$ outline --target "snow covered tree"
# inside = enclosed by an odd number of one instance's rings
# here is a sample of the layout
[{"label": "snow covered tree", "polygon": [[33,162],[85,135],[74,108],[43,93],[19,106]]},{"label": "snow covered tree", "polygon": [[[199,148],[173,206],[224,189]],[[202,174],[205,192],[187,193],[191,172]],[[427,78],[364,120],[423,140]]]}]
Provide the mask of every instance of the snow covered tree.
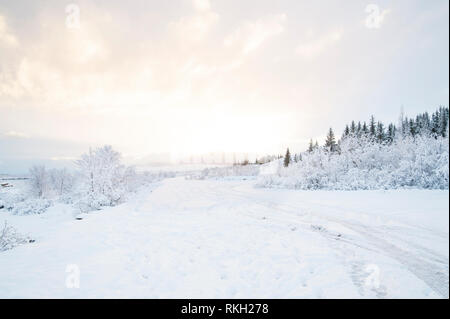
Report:
[{"label": "snow covered tree", "polygon": [[409,134],[414,137],[417,133],[416,127],[415,123],[413,119],[410,119],[409,122]]},{"label": "snow covered tree", "polygon": [[356,132],[356,126],[355,121],[352,121],[351,123],[350,130],[353,136]]},{"label": "snow covered tree", "polygon": [[365,121],[364,122],[362,128],[362,134],[366,136],[369,132],[368,127]]},{"label": "snow covered tree", "polygon": [[31,193],[38,197],[43,197],[48,189],[48,174],[46,169],[45,166],[41,165],[36,165],[32,167],[31,167],[29,171],[30,183]]},{"label": "snow covered tree", "polygon": [[361,122],[358,122],[357,129],[357,136],[360,137],[362,132],[362,127]]},{"label": "snow covered tree", "polygon": [[309,144],[308,151],[309,152],[313,152],[314,150],[314,145],[312,139],[311,139]]},{"label": "snow covered tree", "polygon": [[388,143],[392,143],[395,137],[396,130],[395,126],[391,123],[390,125],[389,123],[387,135],[386,139]]},{"label": "snow covered tree", "polygon": [[447,108],[441,107],[439,110],[439,117],[440,119],[439,132],[442,137],[446,137],[449,124],[449,109]]},{"label": "snow covered tree", "polygon": [[287,167],[288,167],[291,161],[291,157],[290,152],[288,147],[284,158],[284,166]]},{"label": "snow covered tree", "polygon": [[73,184],[73,177],[66,168],[62,168],[64,169],[53,169],[49,171],[50,182],[53,189],[58,195],[62,195],[69,192],[72,188]]},{"label": "snow covered tree", "polygon": [[333,128],[330,128],[325,142],[325,146],[328,150],[332,152],[336,151],[337,147],[337,143],[336,142],[334,133],[332,129]]},{"label": "snow covered tree", "polygon": [[127,175],[130,175],[130,171],[125,168],[121,163],[121,154],[113,150],[111,146],[107,145],[94,149],[90,149],[88,153],[83,154],[80,159],[76,161],[81,173],[81,183],[82,191],[85,195],[85,201],[90,207],[99,209],[102,206],[113,206],[117,204],[122,200],[125,193],[127,185],[125,180]]},{"label": "snow covered tree", "polygon": [[434,136],[436,136],[438,135],[440,131],[440,127],[439,118],[437,113],[433,113],[432,116],[431,131]]},{"label": "snow covered tree", "polygon": [[369,132],[372,137],[375,137],[376,133],[376,125],[374,116],[372,115],[370,120],[369,127]]},{"label": "snow covered tree", "polygon": [[343,136],[345,137],[350,135],[350,129],[348,125],[346,125]]},{"label": "snow covered tree", "polygon": [[378,142],[381,143],[385,140],[385,131],[384,126],[382,122],[378,122],[377,125],[376,133],[376,137]]}]

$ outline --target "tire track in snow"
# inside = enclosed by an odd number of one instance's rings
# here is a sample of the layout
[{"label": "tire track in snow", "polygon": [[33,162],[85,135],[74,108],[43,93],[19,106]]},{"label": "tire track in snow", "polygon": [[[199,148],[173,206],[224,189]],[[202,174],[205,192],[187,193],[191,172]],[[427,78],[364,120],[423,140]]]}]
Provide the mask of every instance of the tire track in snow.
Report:
[{"label": "tire track in snow", "polygon": [[[438,294],[445,298],[449,298],[449,284],[448,263],[446,267],[439,267],[434,263],[428,262],[423,258],[407,251],[393,244],[386,240],[386,234],[377,233],[378,232],[372,228],[370,229],[363,226],[341,221],[340,223],[346,227],[358,233],[369,241],[373,245],[377,247],[387,255],[398,261],[406,267],[410,272],[423,281]],[[372,235],[376,232],[378,236]]]},{"label": "tire track in snow", "polygon": [[[445,257],[424,247],[406,242],[401,242],[409,247],[413,246],[416,252],[412,252],[399,247],[394,244],[391,236],[387,232],[382,233],[376,230],[376,228],[348,222],[338,219],[311,213],[315,217],[321,218],[327,221],[333,222],[345,227],[357,233],[362,237],[366,239],[366,244],[377,248],[377,252],[396,260],[406,267],[406,269],[428,285],[431,289],[444,298],[449,298],[449,284],[448,261],[445,264]],[[278,215],[281,212],[290,215],[289,222],[293,223],[292,214],[297,218],[301,219],[306,214],[297,214],[301,208],[283,203],[282,204],[268,200],[258,200],[251,197],[249,193],[233,189],[214,193],[218,196],[230,195],[256,203],[271,210],[276,209]],[[351,275],[356,285],[361,287],[361,275],[363,263],[356,261],[354,257],[350,262],[352,269]],[[418,250],[432,256],[434,260],[443,265],[441,267],[436,264],[429,261],[430,259],[416,253]],[[334,209],[335,210],[342,210],[342,208],[328,205],[314,203],[309,205]],[[376,293],[378,297],[385,297],[385,289],[382,285]],[[347,241],[347,243],[367,250],[371,248]],[[331,236],[325,236],[333,242],[337,240]],[[305,225],[300,219],[295,222]],[[284,220],[278,216],[277,220],[281,222]]]}]

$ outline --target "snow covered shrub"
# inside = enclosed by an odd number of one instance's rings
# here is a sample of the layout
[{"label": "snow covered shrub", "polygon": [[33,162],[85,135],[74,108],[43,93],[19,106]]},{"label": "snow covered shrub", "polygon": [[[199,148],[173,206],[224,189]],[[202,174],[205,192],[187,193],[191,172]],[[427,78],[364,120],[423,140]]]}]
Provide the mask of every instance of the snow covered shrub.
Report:
[{"label": "snow covered shrub", "polygon": [[29,171],[29,178],[23,181],[23,186],[17,181],[13,187],[0,191],[0,199],[3,203],[4,209],[9,211],[16,215],[20,215],[41,214],[45,212],[47,208],[52,205],[52,201],[48,199],[53,191],[52,171],[48,171],[44,166],[32,166]]},{"label": "snow covered shrub", "polygon": [[4,227],[0,229],[0,252],[8,250],[13,248],[21,244],[23,244],[29,242],[29,239],[25,236],[19,234],[14,227],[10,226],[5,222],[6,223],[2,226]]},{"label": "snow covered shrub", "polygon": [[41,214],[45,212],[47,208],[51,206],[52,205],[52,201],[42,198],[31,198],[20,202],[16,202],[11,209],[13,215],[22,215]]},{"label": "snow covered shrub", "polygon": [[134,187],[134,179],[136,175],[133,169],[127,168],[121,164],[121,154],[113,150],[111,146],[104,146],[94,149],[90,149],[88,153],[83,154],[80,159],[76,162],[80,170],[79,181],[78,186],[79,206],[82,210],[99,209],[103,206],[115,206],[124,200],[127,192]]},{"label": "snow covered shrub", "polygon": [[338,152],[331,152],[325,148],[318,148],[310,152],[302,153],[302,160],[287,167],[278,165],[275,173],[260,176],[257,185],[264,187],[281,187],[301,189],[327,189],[346,190],[369,189],[414,188],[439,189],[449,189],[449,138],[416,135],[416,137],[407,136],[398,138],[391,143],[379,143],[368,137],[347,137],[341,141]]},{"label": "snow covered shrub", "polygon": [[1,202],[0,206],[3,206],[3,209],[10,211],[14,208],[17,203],[23,202],[26,198],[27,196],[23,193],[18,193],[0,192],[0,202]]}]

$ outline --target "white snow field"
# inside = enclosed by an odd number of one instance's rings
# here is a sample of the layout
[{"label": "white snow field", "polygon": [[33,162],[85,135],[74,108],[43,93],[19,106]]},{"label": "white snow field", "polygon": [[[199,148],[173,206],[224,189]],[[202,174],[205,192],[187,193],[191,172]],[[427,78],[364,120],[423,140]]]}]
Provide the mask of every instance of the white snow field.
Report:
[{"label": "white snow field", "polygon": [[[66,205],[57,204],[41,215],[16,216],[0,209],[0,223],[6,220],[20,232],[37,240],[0,253],[0,297],[5,298],[371,298],[449,298],[449,216],[448,191],[413,190],[373,191],[307,191],[254,188],[255,180],[188,180],[178,177],[162,181],[155,187],[143,190],[132,200],[119,206],[80,216],[83,220],[75,220],[76,212]],[[79,269],[79,288],[67,284],[69,279],[76,275]]]}]

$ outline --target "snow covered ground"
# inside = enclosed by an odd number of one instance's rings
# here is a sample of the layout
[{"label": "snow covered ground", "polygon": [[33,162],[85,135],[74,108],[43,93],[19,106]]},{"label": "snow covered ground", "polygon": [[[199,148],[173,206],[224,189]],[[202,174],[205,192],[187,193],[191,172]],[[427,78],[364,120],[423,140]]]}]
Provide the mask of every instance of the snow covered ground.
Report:
[{"label": "snow covered ground", "polygon": [[[254,188],[255,180],[188,180],[178,177],[165,180],[140,192],[127,203],[93,213],[80,215],[68,205],[57,204],[41,215],[16,216],[0,209],[0,223],[6,220],[21,233],[28,235],[36,241],[0,253],[0,297],[75,298],[378,298],[449,298],[449,216],[448,191],[412,190],[378,191],[307,191]],[[68,278],[75,278],[79,270],[79,288],[67,286]]]}]

